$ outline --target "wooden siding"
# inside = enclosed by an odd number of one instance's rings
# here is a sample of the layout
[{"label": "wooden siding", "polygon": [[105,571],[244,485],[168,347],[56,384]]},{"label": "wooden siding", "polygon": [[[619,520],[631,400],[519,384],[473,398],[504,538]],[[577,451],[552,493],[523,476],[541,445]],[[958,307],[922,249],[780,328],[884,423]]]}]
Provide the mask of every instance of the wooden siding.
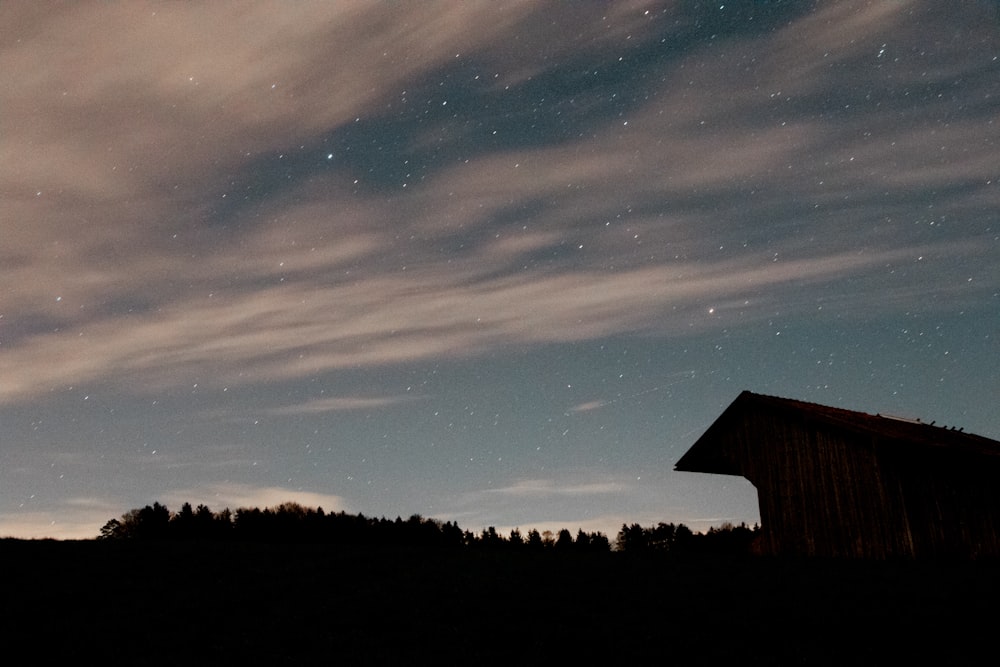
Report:
[{"label": "wooden siding", "polygon": [[678,463],[678,469],[743,475],[757,487],[761,519],[761,549],[764,553],[867,559],[911,558],[1000,557],[1000,457],[981,456],[971,451],[900,441],[895,432],[887,436],[871,428],[854,428],[839,410],[834,421],[820,411],[781,409],[780,398],[759,402],[750,398],[735,402]]}]

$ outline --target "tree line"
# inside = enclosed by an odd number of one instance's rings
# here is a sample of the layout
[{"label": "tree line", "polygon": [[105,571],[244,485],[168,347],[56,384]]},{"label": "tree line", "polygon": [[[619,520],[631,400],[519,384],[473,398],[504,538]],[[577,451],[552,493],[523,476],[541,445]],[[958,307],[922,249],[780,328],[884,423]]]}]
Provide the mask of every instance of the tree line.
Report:
[{"label": "tree line", "polygon": [[661,523],[651,527],[643,527],[638,524],[623,524],[617,536],[615,544],[616,550],[629,553],[640,554],[670,553],[677,554],[717,554],[746,555],[752,553],[754,540],[759,536],[760,526],[748,527],[744,522],[737,525],[725,523],[719,527],[711,527],[704,533],[694,532],[683,524]]},{"label": "tree line", "polygon": [[468,548],[474,549],[603,553],[613,550],[630,553],[669,553],[719,551],[736,553],[749,551],[750,544],[758,529],[727,524],[704,533],[695,533],[685,526],[661,523],[653,527],[624,524],[613,542],[601,531],[587,532],[581,529],[574,535],[568,528],[555,532],[532,529],[523,534],[517,527],[505,535],[490,526],[477,534],[460,528],[457,523],[425,518],[416,513],[405,520],[367,517],[362,514],[328,513],[321,508],[307,508],[291,501],[271,508],[244,508],[214,512],[203,503],[196,508],[185,502],[177,513],[158,502],[141,508],[130,509],[119,518],[109,520],[101,529],[98,540],[178,541],[235,541],[281,543],[312,543],[345,546]]}]

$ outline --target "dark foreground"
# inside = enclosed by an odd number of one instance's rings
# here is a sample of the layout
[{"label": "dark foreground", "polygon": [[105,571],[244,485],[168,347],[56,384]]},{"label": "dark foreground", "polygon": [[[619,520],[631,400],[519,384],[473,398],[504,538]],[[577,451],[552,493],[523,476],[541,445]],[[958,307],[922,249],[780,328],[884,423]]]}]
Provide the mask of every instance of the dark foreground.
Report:
[{"label": "dark foreground", "polygon": [[449,664],[560,664],[569,660],[586,663],[791,665],[896,664],[996,664],[996,626],[1000,618],[1000,565],[841,564],[753,559],[677,560],[629,557],[625,554],[499,553],[495,552],[351,550],[303,546],[23,541],[0,541],[0,562],[4,566],[1,631],[8,657],[27,650],[28,662],[51,662],[59,658],[103,664]]}]

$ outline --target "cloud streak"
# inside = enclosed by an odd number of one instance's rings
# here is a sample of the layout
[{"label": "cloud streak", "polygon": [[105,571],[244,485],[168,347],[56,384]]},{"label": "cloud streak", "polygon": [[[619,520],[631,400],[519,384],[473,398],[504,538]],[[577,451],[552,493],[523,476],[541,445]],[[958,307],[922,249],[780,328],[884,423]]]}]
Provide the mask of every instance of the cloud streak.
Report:
[{"label": "cloud streak", "polygon": [[604,481],[574,484],[562,484],[550,479],[525,479],[505,488],[489,489],[488,493],[519,497],[523,496],[534,497],[557,496],[585,496],[599,494],[621,493],[624,489],[623,485],[619,483]]},{"label": "cloud streak", "polygon": [[185,502],[189,502],[194,506],[204,504],[215,511],[227,508],[234,510],[241,508],[269,508],[278,506],[286,502],[294,502],[309,508],[321,507],[327,512],[346,511],[344,501],[341,497],[334,495],[276,486],[257,486],[246,484],[227,482],[202,484],[195,488],[174,489],[164,493],[162,497],[170,508],[176,510]]},{"label": "cloud streak", "polygon": [[[140,391],[197,383],[217,387],[287,380],[358,365],[376,366],[439,358],[464,358],[502,346],[577,341],[624,333],[684,334],[766,318],[768,310],[753,307],[762,292],[780,304],[780,290],[810,283],[831,283],[869,273],[874,279],[886,265],[912,261],[926,251],[910,248],[881,252],[836,254],[832,256],[745,265],[723,262],[719,266],[685,263],[613,272],[567,271],[554,275],[518,275],[489,279],[470,272],[430,266],[342,285],[323,286],[297,282],[230,294],[194,296],[138,317],[111,317],[23,338],[0,355],[0,373],[5,377],[0,399],[9,402],[42,394],[62,383],[116,382]],[[858,313],[873,311],[892,299],[891,287]],[[130,385],[139,376],[143,386]]]},{"label": "cloud streak", "polygon": [[414,396],[385,396],[381,397],[361,396],[354,396],[350,397],[336,397],[312,400],[300,404],[284,406],[272,409],[269,414],[283,416],[308,415],[322,413],[380,409],[416,400]]},{"label": "cloud streak", "polygon": [[[1,279],[18,288],[0,297],[4,403],[29,399],[63,383],[119,381],[140,376],[150,388],[183,384],[210,368],[218,383],[265,382],[345,367],[473,355],[502,346],[574,341],[637,332],[681,333],[728,324],[699,317],[704,309],[745,302],[744,317],[764,317],[753,305],[766,290],[775,301],[787,286],[877,281],[880,269],[925,255],[976,257],[975,246],[928,238],[880,240],[879,226],[899,198],[965,181],[969,187],[945,195],[943,212],[999,203],[987,136],[999,133],[974,115],[936,129],[863,131],[858,123],[893,119],[893,111],[855,120],[847,113],[813,118],[802,106],[843,84],[840,67],[864,58],[882,68],[876,48],[893,25],[909,21],[901,8],[868,8],[882,15],[847,49],[841,32],[861,15],[841,3],[777,32],[745,81],[733,77],[733,65],[746,40],[732,39],[691,78],[680,59],[644,102],[633,102],[599,132],[566,141],[517,146],[438,164],[413,165],[410,190],[397,183],[389,197],[370,198],[362,187],[372,174],[350,173],[352,162],[324,172],[322,147],[312,148],[314,166],[276,178],[306,145],[372,114],[389,122],[407,83],[445,71],[464,56],[480,64],[467,70],[466,93],[507,59],[497,46],[514,33],[540,51],[570,48],[567,41],[544,47],[528,26],[540,10],[523,3],[484,13],[465,8],[402,7],[392,21],[359,3],[299,9],[274,22],[270,11],[158,8],[147,15],[104,8],[94,16],[69,7],[48,17],[23,9],[13,17],[46,38],[12,44],[2,55],[9,86],[38,105],[13,104],[6,116],[8,142],[0,176],[7,227]],[[595,58],[657,28],[641,5],[620,7],[616,32],[590,42]],[[387,160],[431,159],[434,133],[472,119],[461,115],[429,121],[425,137],[407,136],[416,148],[393,147]],[[980,70],[924,72],[904,59],[894,65],[901,90],[921,82],[932,89],[949,76],[980,76]],[[491,81],[489,91],[522,87],[556,68],[543,57]],[[57,38],[81,47],[100,76],[81,76],[64,56],[42,58]],[[794,230],[835,205],[853,218],[833,217],[830,232],[800,240]],[[738,221],[749,214],[790,232],[766,243]],[[836,163],[802,169],[804,156],[830,142],[840,142]],[[862,254],[855,250],[844,225],[876,245]],[[771,198],[779,191],[802,208],[777,211]],[[960,287],[927,280],[926,290],[962,294]],[[726,256],[725,248],[739,244],[752,249],[739,261]],[[275,183],[253,183],[264,158]],[[726,101],[708,93],[727,83],[735,88]],[[791,49],[798,69],[786,71]],[[42,69],[14,65],[46,61]]]}]

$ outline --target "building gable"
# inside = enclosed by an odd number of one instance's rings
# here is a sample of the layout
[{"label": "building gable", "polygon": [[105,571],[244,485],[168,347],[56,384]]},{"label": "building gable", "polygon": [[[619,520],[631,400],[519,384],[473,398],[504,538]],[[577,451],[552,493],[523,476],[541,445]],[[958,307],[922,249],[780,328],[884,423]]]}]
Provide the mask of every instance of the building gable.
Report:
[{"label": "building gable", "polygon": [[839,557],[881,558],[1000,555],[1000,486],[1000,443],[978,436],[915,421],[868,414],[791,400],[743,392],[676,463],[675,470],[744,476],[757,487],[762,527],[761,547],[764,552]]}]

